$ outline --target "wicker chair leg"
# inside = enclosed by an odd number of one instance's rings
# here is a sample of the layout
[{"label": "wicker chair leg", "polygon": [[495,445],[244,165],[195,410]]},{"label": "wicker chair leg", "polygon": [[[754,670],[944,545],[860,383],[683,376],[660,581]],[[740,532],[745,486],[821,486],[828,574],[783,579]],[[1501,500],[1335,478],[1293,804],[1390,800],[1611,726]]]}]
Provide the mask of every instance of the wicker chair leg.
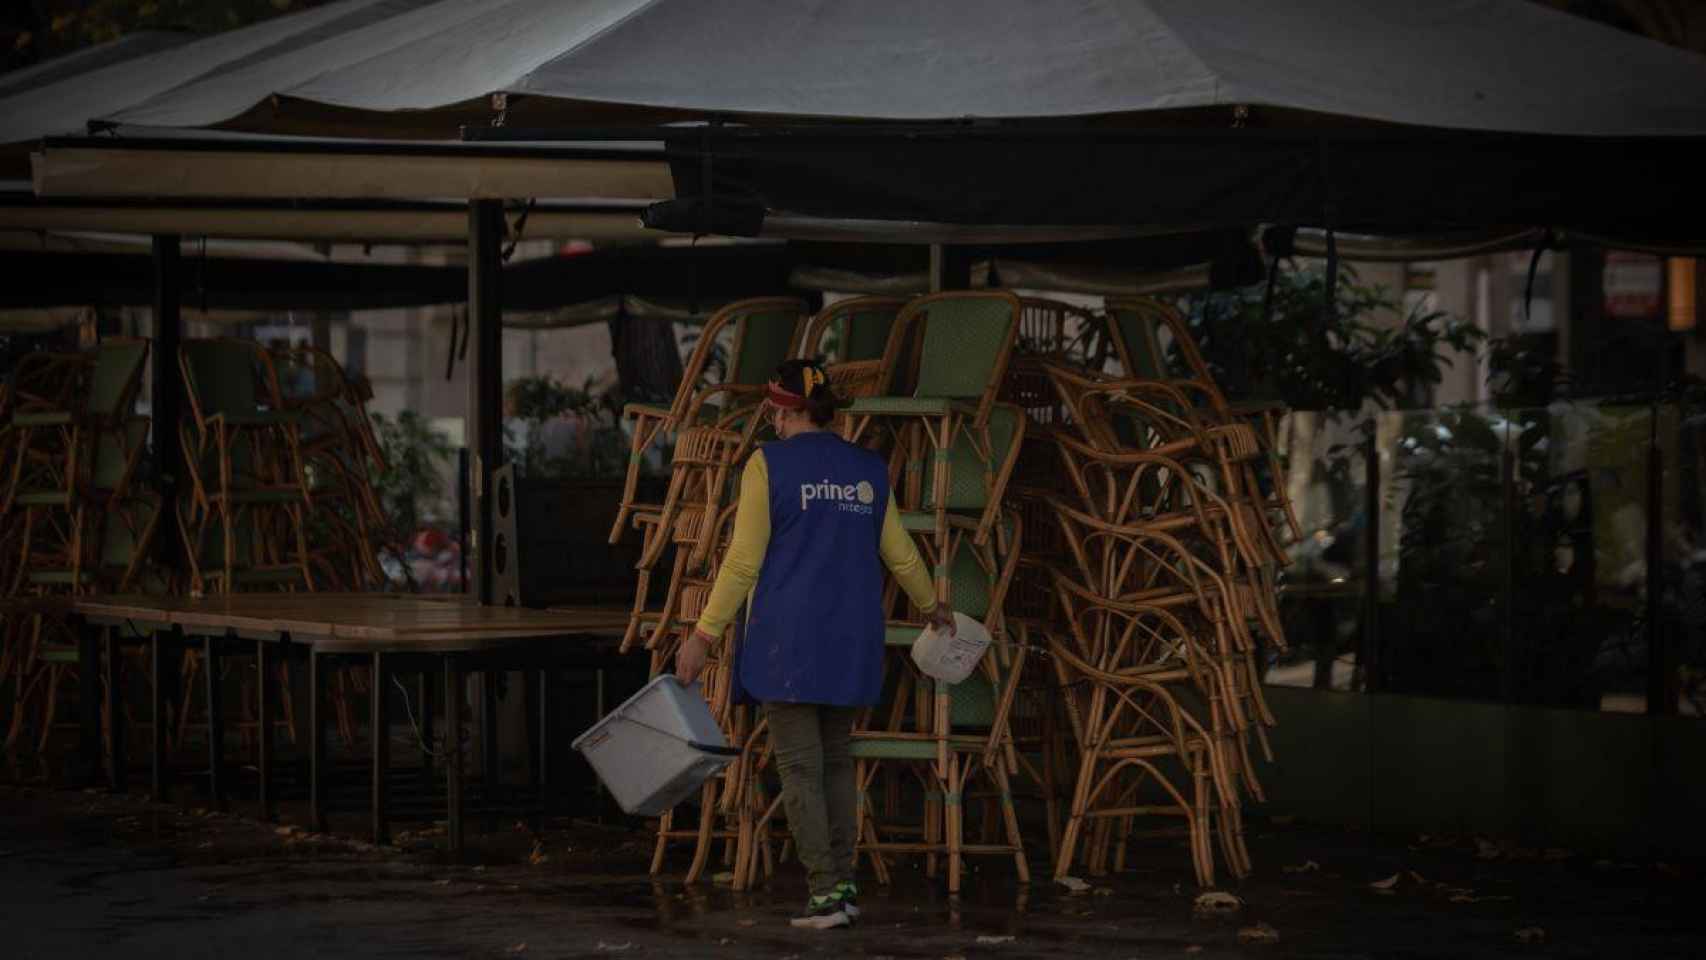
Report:
[{"label": "wicker chair leg", "polygon": [[1031,879],[1030,871],[1017,816],[1013,801],[1009,774],[1000,763],[990,766],[1000,794],[1000,808],[1008,843],[1013,847],[1018,881],[1022,884],[1028,884]]}]

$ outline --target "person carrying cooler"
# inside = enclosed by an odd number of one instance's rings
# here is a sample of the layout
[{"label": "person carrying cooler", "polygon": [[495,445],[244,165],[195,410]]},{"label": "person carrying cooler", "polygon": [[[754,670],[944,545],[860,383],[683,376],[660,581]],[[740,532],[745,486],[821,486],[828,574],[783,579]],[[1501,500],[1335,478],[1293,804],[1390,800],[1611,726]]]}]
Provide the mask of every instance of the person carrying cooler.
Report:
[{"label": "person carrying cooler", "polygon": [[889,487],[887,466],[877,454],[847,442],[828,429],[839,403],[821,366],[805,359],[784,362],[766,388],[777,441],[761,445],[743,467],[733,537],[702,614],[677,655],[676,676],[682,683],[694,682],[743,600],[747,603],[745,633],[734,663],[738,695],[761,703],[775,751],[784,804],[795,847],[808,874],[809,900],[794,926],[822,929],[845,926],[858,916],[854,861],[857,824],[855,770],[849,747],[856,712],[880,699],[885,624],[880,563],[886,566],[916,607],[939,629],[953,630],[953,614],[947,603],[938,603],[928,570],[903,525]]}]

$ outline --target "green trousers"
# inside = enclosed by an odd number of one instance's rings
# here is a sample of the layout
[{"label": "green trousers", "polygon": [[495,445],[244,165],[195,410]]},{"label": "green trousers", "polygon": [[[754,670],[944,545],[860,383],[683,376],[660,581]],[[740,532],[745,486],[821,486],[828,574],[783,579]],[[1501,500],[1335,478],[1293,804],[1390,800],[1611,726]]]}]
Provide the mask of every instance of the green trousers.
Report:
[{"label": "green trousers", "polygon": [[766,703],[764,708],[782,787],[783,803],[798,856],[807,871],[811,895],[829,894],[840,881],[853,880],[857,817],[855,771],[850,751],[851,734],[857,708],[810,704]]}]

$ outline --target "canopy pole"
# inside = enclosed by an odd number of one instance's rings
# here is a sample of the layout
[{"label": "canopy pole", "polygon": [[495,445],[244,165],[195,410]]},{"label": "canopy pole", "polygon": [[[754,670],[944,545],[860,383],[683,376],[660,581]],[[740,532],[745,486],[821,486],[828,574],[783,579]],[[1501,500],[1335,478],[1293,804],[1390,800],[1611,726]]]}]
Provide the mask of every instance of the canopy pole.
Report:
[{"label": "canopy pole", "polygon": [[971,259],[965,248],[936,243],[930,245],[930,293],[957,290],[968,290],[971,285]]},{"label": "canopy pole", "polygon": [[465,372],[468,380],[466,445],[469,451],[470,525],[468,540],[472,553],[468,564],[473,576],[472,591],[482,606],[493,602],[491,473],[502,465],[501,256],[503,225],[501,201],[486,199],[469,200],[469,287],[468,294],[469,354]]},{"label": "canopy pole", "polygon": [[[178,358],[182,332],[181,293],[182,278],[180,236],[173,234],[152,235],[152,259],[154,284],[152,346],[150,353],[150,412],[154,462],[154,483],[161,496],[162,509],[168,517],[176,514],[179,496],[179,480],[183,473],[183,452],[178,439],[178,425],[182,414],[183,380]],[[183,566],[183,544],[178,536],[164,535],[153,538],[156,561],[168,573],[182,572]]]}]

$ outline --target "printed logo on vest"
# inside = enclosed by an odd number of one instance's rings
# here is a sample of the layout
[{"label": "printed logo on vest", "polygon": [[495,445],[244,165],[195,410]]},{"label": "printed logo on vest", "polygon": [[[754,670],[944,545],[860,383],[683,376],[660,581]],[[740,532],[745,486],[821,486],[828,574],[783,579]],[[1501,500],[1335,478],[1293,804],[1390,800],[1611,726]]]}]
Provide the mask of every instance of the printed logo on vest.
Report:
[{"label": "printed logo on vest", "polygon": [[816,483],[801,483],[800,488],[800,499],[802,512],[807,511],[814,502],[832,503],[837,511],[869,515],[874,511],[871,505],[875,499],[875,489],[869,481],[861,481],[856,484],[836,484],[826,479]]}]

